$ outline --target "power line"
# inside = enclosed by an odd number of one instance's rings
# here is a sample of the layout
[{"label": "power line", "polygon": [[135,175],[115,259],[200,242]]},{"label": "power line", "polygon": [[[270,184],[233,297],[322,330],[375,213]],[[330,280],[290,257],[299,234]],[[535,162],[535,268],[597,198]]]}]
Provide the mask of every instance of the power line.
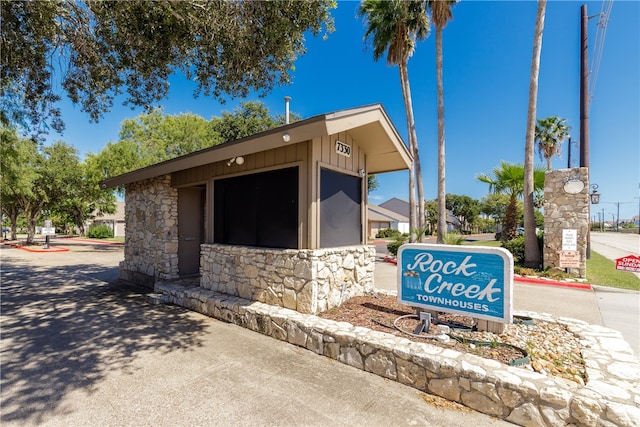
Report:
[{"label": "power line", "polygon": [[590,78],[589,100],[589,104],[594,96],[603,51],[606,33],[606,30],[614,0],[603,0],[596,31],[594,46],[594,52],[593,61],[589,72]]}]

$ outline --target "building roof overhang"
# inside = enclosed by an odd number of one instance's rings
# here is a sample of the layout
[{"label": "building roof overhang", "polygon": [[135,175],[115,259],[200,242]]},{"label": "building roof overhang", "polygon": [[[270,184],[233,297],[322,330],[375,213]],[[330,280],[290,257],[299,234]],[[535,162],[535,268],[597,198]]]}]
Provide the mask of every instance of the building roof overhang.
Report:
[{"label": "building roof overhang", "polygon": [[101,188],[111,188],[160,176],[183,170],[230,159],[297,143],[319,137],[333,135],[347,131],[367,157],[367,174],[375,174],[409,169],[412,160],[412,156],[380,103],[366,106],[343,110],[317,116],[263,132],[238,140],[214,146],[183,156],[107,179],[101,182]]}]

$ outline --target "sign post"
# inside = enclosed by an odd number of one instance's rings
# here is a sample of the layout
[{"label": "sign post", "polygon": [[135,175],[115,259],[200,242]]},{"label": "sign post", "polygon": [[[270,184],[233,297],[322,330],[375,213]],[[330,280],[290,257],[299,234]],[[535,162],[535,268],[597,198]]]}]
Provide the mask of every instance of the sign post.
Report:
[{"label": "sign post", "polygon": [[502,248],[423,244],[405,244],[400,247],[398,254],[398,303],[431,310],[469,316],[478,319],[479,329],[496,331],[504,328],[504,324],[512,322],[513,257],[510,252]]},{"label": "sign post", "polygon": [[42,233],[45,237],[45,242],[44,249],[49,249],[50,241],[50,235],[55,235],[55,227],[52,227],[52,223],[51,220],[45,220],[45,225],[42,229]]}]

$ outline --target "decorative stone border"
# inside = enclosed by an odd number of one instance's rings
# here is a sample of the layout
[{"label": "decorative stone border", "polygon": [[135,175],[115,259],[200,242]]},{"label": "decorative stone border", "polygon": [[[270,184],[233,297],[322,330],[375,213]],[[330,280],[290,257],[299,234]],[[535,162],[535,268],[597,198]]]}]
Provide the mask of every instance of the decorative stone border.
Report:
[{"label": "decorative stone border", "polygon": [[413,342],[407,339],[342,322],[336,322],[284,308],[223,294],[196,286],[191,287],[178,284],[156,282],[154,291],[168,295],[169,302],[304,348],[354,367],[463,404],[475,410],[524,426],[613,426],[630,427],[640,425],[640,363],[619,332],[573,319],[520,311],[516,314],[564,324],[581,339],[588,378],[586,386],[556,377],[544,375],[520,368],[507,366],[495,361],[425,343]]}]

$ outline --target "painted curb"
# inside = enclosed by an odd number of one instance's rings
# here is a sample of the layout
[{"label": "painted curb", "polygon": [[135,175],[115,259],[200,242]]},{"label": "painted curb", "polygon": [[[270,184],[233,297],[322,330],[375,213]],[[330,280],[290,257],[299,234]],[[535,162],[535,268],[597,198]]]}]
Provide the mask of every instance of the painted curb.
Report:
[{"label": "painted curb", "polygon": [[70,250],[67,248],[57,246],[46,249],[42,247],[30,247],[22,246],[17,244],[9,243],[2,242],[3,245],[30,252],[44,253],[59,252],[66,252]]},{"label": "painted curb", "polygon": [[122,246],[125,244],[122,242],[116,242],[106,241],[91,239],[80,238],[64,237],[60,237],[60,239],[79,242],[82,243],[95,244],[114,245],[118,245]]},{"label": "painted curb", "polygon": [[592,290],[592,285],[587,283],[573,282],[567,282],[535,278],[515,276],[514,278],[514,282],[525,283],[525,284],[546,285],[571,288],[573,289]]}]

